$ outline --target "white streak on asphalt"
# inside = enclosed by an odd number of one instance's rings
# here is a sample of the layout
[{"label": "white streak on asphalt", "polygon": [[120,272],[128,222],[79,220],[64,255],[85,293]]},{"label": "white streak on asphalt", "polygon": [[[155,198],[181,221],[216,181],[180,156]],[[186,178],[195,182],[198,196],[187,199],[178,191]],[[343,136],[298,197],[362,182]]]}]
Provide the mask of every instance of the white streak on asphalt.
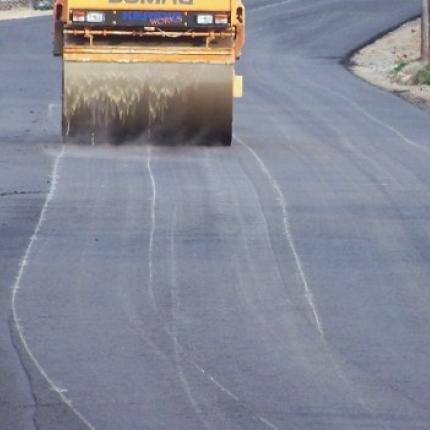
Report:
[{"label": "white streak on asphalt", "polygon": [[[220,391],[238,403],[242,404],[241,399],[215,378],[206,370],[200,366],[191,358],[188,355],[178,340],[177,329],[175,320],[176,314],[173,316],[174,324],[172,330],[163,325],[163,329],[173,342],[175,357],[178,373],[186,394],[190,401],[195,411],[207,429],[207,423],[204,421],[201,410],[192,395],[189,384],[184,373],[180,360],[182,353],[186,362],[202,375],[202,377],[215,386]],[[158,309],[153,292],[153,245],[155,233],[156,221],[156,213],[157,187],[154,173],[152,169],[152,149],[148,146],[147,155],[147,162],[146,166],[150,177],[152,191],[151,208],[151,229],[149,243],[148,263],[149,267],[149,286],[151,299],[157,312]],[[174,232],[176,228],[177,219],[177,213],[175,209],[173,216],[171,239],[171,281],[172,291],[175,295],[175,300],[176,306],[179,302],[179,298],[177,293],[176,276],[176,267],[175,263],[176,255],[174,239]],[[254,417],[272,430],[278,430],[280,429],[264,417],[254,415]],[[159,349],[151,342],[154,348]]]},{"label": "white streak on asphalt", "polygon": [[52,119],[54,110],[55,111],[59,111],[61,106],[60,104],[56,103],[49,103],[48,107],[48,111],[47,116],[48,120]]},{"label": "white streak on asphalt", "polygon": [[198,403],[195,399],[192,393],[191,388],[182,366],[179,351],[180,345],[177,339],[177,333],[175,332],[171,337],[174,345],[175,361],[178,374],[181,384],[186,395],[190,403],[192,408],[200,421],[207,430],[210,428],[204,417],[201,409]]},{"label": "white streak on asphalt", "polygon": [[[256,151],[235,135],[236,141],[247,148],[247,150],[251,153],[258,163],[261,169],[272,185],[278,195],[278,200],[282,208],[284,221],[285,233],[291,248],[305,289],[308,302],[312,310],[315,320],[316,325],[321,336],[322,342],[330,357],[338,377],[348,386],[352,385],[343,371],[336,361],[336,360],[330,347],[326,340],[324,332],[311,291],[306,278],[304,270],[293,239],[289,222],[287,209],[288,209],[285,197],[278,183],[259,156]],[[371,411],[363,397],[358,392],[358,401],[367,412]],[[260,421],[265,422],[263,417],[259,417]],[[266,425],[271,426],[271,422],[267,422]],[[277,427],[271,427],[275,429]]]},{"label": "white streak on asphalt", "polygon": [[251,13],[255,11],[259,11],[269,9],[278,7],[294,1],[295,0],[285,0],[283,1],[266,5],[258,6],[252,9],[250,9],[249,13]]},{"label": "white streak on asphalt", "polygon": [[342,99],[351,105],[356,110],[369,119],[378,125],[390,131],[406,143],[430,155],[430,148],[420,144],[411,139],[407,137],[402,133],[394,127],[381,120],[369,112],[361,106],[359,104],[343,94],[328,87],[324,87],[318,84],[314,83],[314,87],[315,85],[323,90],[331,93],[337,97]]},{"label": "white streak on asphalt", "polygon": [[[203,368],[198,365],[192,360],[188,359],[187,361],[198,371],[209,381],[219,389],[219,390],[238,403],[244,404],[239,397],[232,392],[217,380],[211,375]],[[279,430],[279,428],[272,423],[267,419],[259,415],[252,415],[254,419],[258,419],[262,423],[273,430]]]},{"label": "white streak on asphalt", "polygon": [[199,366],[195,363],[192,361],[190,361],[194,368],[198,371],[207,379],[217,387],[218,389],[237,402],[240,402],[240,399],[238,397],[222,384],[218,381],[212,376],[203,368]]},{"label": "white streak on asphalt", "polygon": [[[168,334],[176,343],[176,345],[182,352],[185,355],[187,363],[193,367],[197,371],[208,381],[218,388],[221,392],[225,394],[236,402],[240,404],[244,405],[244,403],[241,399],[215,378],[206,370],[202,367],[198,365],[195,361],[188,357],[181,344],[177,340],[173,334],[166,328],[165,329]],[[252,416],[257,419],[263,423],[268,427],[274,430],[280,430],[275,425],[265,418],[257,415]]]},{"label": "white streak on asphalt", "polygon": [[179,378],[184,391],[196,415],[203,425],[205,429],[209,430],[210,427],[206,420],[198,403],[194,397],[189,383],[183,368],[179,350],[182,348],[178,341],[178,325],[177,325],[179,305],[179,299],[177,279],[175,236],[177,221],[177,209],[175,208],[173,212],[170,236],[170,280],[172,307],[172,329],[171,336],[173,343],[175,358],[175,362]]},{"label": "white streak on asphalt", "polygon": [[[361,158],[367,162],[377,172],[381,173],[389,179],[393,183],[401,189],[402,184],[395,177],[378,162],[361,151],[348,139],[343,138],[340,132],[336,128],[332,128],[332,132],[336,135],[340,144],[341,144],[351,151],[357,158]],[[349,389],[354,389],[354,386],[342,368],[338,363],[334,353],[325,339],[324,340],[325,347],[331,359],[334,368],[337,375]],[[365,409],[368,414],[373,414],[374,412],[372,408],[365,399],[359,390],[358,387],[354,392],[361,406]],[[310,84],[323,90],[331,92],[337,96],[347,99],[335,91],[321,86],[313,82],[308,81]],[[385,183],[379,184],[384,188],[387,193],[391,192]],[[386,425],[382,420],[380,420],[382,428],[387,429],[391,428]],[[347,101],[354,104],[356,103],[348,99]]]},{"label": "white streak on asphalt", "polygon": [[156,224],[156,210],[157,192],[157,188],[154,175],[152,169],[151,161],[152,159],[152,148],[148,145],[147,154],[147,169],[149,174],[151,185],[152,192],[151,203],[151,222],[149,242],[148,249],[148,261],[149,283],[149,292],[152,302],[156,308],[156,304],[153,287],[153,251],[154,239]]},{"label": "white streak on asphalt", "polygon": [[[374,170],[378,171],[399,188],[403,185],[387,170],[375,159],[370,157],[358,149],[349,139],[344,139],[339,135],[339,142],[353,153],[357,158],[361,158],[371,166],[372,166]],[[387,189],[388,187],[385,182],[381,182],[381,186]]]},{"label": "white streak on asphalt", "polygon": [[289,244],[291,250],[293,254],[296,266],[305,291],[305,297],[314,317],[315,325],[321,337],[324,339],[324,330],[316,307],[311,289],[308,283],[304,268],[296,247],[289,220],[287,200],[279,184],[255,150],[243,141],[239,137],[235,136],[236,141],[247,149],[252,155],[257,162],[261,170],[268,180],[278,197],[278,203],[280,204],[283,216],[284,233]]},{"label": "white streak on asphalt", "polygon": [[260,416],[258,417],[261,422],[268,427],[274,430],[279,430],[279,428],[274,425],[269,421],[263,417]]},{"label": "white streak on asphalt", "polygon": [[14,283],[12,287],[12,315],[14,324],[18,333],[20,341],[28,356],[35,366],[41,375],[46,381],[51,389],[56,392],[64,404],[68,406],[75,416],[90,430],[95,430],[95,428],[73,405],[71,400],[64,394],[67,390],[59,387],[50,377],[46,371],[39,362],[29,346],[22,327],[19,323],[19,317],[16,304],[17,300],[18,292],[21,288],[21,284],[25,273],[25,270],[29,263],[34,245],[37,240],[41,229],[45,221],[49,206],[55,195],[59,178],[59,168],[66,151],[64,144],[61,150],[56,157],[53,166],[50,181],[50,187],[43,206],[36,226],[20,263],[18,272]]}]

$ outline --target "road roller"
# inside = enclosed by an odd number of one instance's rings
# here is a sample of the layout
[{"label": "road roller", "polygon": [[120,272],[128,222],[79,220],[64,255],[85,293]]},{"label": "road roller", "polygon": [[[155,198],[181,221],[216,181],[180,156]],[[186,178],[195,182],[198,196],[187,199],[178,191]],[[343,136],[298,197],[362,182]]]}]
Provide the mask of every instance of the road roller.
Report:
[{"label": "road roller", "polygon": [[86,143],[118,143],[138,140],[171,144],[188,143],[230,145],[232,141],[233,101],[235,97],[241,97],[243,92],[243,78],[235,73],[235,63],[240,58],[245,39],[245,9],[241,0],[56,0],[54,8],[54,55],[62,56],[63,70],[62,131],[65,140]]}]

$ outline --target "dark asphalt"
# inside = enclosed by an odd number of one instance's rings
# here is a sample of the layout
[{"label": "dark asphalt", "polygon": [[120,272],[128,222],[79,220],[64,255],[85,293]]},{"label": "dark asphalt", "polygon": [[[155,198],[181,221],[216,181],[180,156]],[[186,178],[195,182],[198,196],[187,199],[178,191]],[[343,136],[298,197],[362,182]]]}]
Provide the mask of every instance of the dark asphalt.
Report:
[{"label": "dark asphalt", "polygon": [[246,78],[246,97],[236,105],[236,139],[231,149],[189,146],[65,147],[59,144],[60,71],[58,60],[50,58],[49,18],[0,24],[0,238],[0,430],[236,429],[323,430],[387,429],[400,430],[430,430],[430,115],[398,97],[364,83],[339,64],[349,52],[382,31],[418,14],[420,0],[291,0],[287,2],[248,1],[248,44],[239,68]]}]

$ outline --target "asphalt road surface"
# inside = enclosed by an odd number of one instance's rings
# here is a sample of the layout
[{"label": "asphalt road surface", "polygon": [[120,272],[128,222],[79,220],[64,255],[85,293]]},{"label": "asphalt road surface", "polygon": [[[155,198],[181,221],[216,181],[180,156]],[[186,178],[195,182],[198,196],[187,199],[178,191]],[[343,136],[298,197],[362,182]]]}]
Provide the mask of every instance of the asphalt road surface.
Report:
[{"label": "asphalt road surface", "polygon": [[419,0],[248,0],[248,44],[239,68],[246,78],[246,97],[236,105],[235,141],[231,149],[192,146],[64,147],[59,143],[60,63],[50,56],[50,20],[45,18],[0,24],[0,430],[264,429],[269,430],[430,429],[430,114],[351,75],[340,63],[354,49],[379,33],[419,13]]}]

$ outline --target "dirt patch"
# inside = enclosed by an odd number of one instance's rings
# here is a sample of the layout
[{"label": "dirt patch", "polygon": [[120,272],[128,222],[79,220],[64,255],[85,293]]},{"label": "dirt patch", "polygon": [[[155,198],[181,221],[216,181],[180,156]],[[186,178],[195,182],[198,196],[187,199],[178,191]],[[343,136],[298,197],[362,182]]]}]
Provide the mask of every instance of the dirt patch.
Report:
[{"label": "dirt patch", "polygon": [[367,46],[354,55],[351,59],[351,70],[358,76],[378,86],[401,95],[422,107],[430,108],[430,85],[418,85],[415,78],[418,70],[424,66],[419,62],[420,54],[421,20],[419,19],[407,23],[373,43]]},{"label": "dirt patch", "polygon": [[5,20],[21,19],[41,16],[50,15],[52,14],[52,10],[38,11],[34,10],[29,7],[23,7],[19,8],[16,8],[8,10],[0,10],[0,21]]}]

